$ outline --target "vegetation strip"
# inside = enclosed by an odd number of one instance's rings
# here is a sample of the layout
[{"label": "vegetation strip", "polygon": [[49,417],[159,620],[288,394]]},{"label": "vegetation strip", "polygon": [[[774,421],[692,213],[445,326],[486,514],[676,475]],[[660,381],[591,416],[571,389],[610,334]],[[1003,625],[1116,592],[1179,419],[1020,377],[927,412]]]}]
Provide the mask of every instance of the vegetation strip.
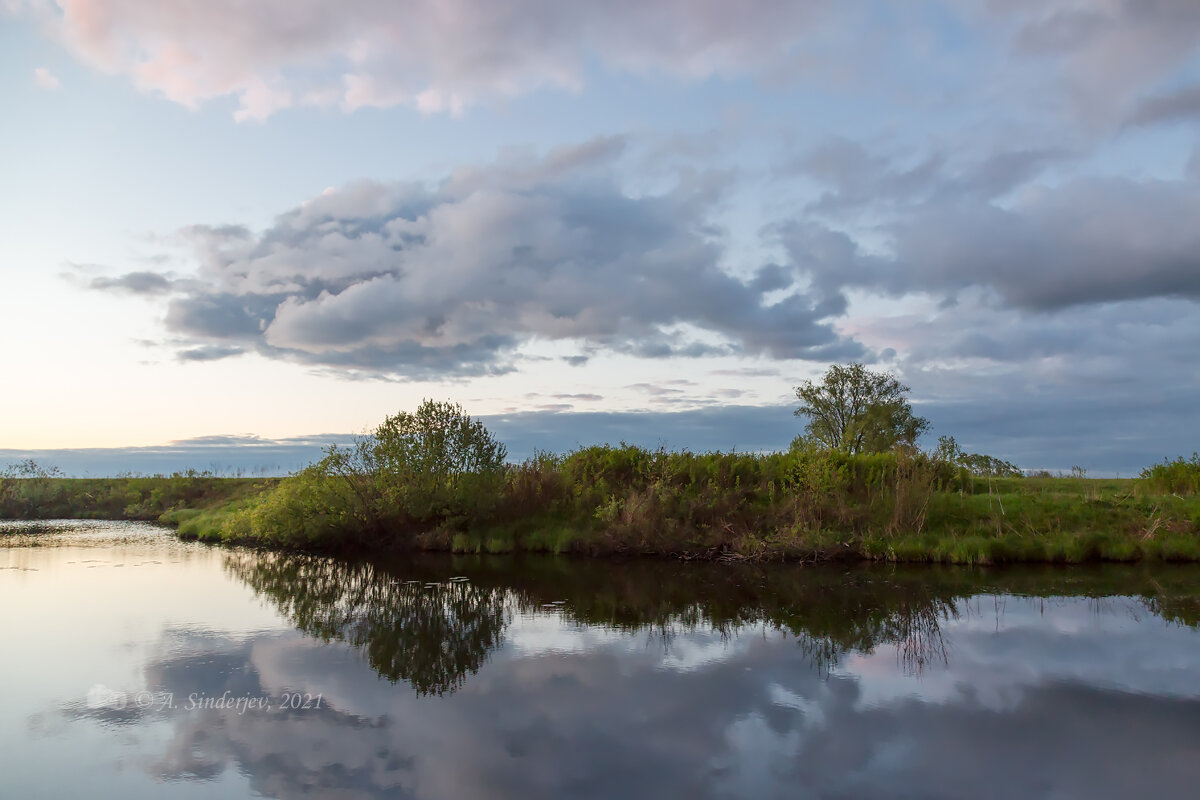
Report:
[{"label": "vegetation strip", "polygon": [[652,451],[631,445],[585,447],[561,456],[541,452],[519,464],[507,464],[505,447],[455,403],[426,401],[414,412],[400,412],[349,447],[331,447],[320,461],[282,480],[227,479],[197,472],[157,478],[64,479],[28,463],[0,474],[0,516],[15,518],[94,517],[159,520],[177,526],[180,537],[313,551],[445,550],[468,553],[530,552],[668,555],[686,559],[819,561],[845,559],[954,563],[1129,561],[1148,559],[1200,561],[1200,456],[1154,464],[1134,480],[1092,480],[1080,470],[1073,477],[1025,476],[1013,464],[984,455],[963,453],[951,437],[942,437],[933,452],[921,452],[914,442],[929,423],[912,415],[899,382],[856,365],[832,368],[823,382],[796,388],[808,426],[787,451],[762,454]]}]

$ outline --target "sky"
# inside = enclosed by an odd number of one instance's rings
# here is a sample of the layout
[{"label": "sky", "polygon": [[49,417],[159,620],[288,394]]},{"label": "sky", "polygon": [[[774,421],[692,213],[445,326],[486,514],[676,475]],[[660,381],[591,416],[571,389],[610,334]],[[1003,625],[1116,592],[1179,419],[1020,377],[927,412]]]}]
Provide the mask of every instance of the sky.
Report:
[{"label": "sky", "polygon": [[608,440],[725,451],[784,448],[801,427],[793,388],[837,363],[857,361],[898,374],[933,433],[1030,468],[1128,475],[1156,461],[1200,449],[1200,5],[1191,0],[957,0],[953,2],[622,0],[601,4],[548,0],[480,1],[112,0],[0,0],[0,272],[1,462],[32,454],[81,475],[211,466],[285,471],[427,397],[458,401],[506,440],[514,457]]}]

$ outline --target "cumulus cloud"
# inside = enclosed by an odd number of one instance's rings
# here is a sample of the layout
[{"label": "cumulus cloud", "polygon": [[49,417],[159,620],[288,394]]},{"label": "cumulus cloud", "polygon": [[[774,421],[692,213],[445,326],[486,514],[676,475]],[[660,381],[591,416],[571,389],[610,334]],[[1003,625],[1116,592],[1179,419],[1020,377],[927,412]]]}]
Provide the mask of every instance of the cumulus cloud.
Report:
[{"label": "cumulus cloud", "polygon": [[667,0],[651,3],[623,0],[602,5],[533,0],[499,3],[476,0],[420,0],[400,5],[382,0],[350,0],[335,5],[271,0],[248,5],[237,0],[184,0],[167,4],[122,1],[62,0],[52,23],[60,39],[83,61],[108,72],[125,75],[139,87],[191,107],[216,97],[237,96],[239,120],[260,120],[280,109],[299,104],[340,105],[347,109],[404,104],[429,113],[461,111],[482,97],[511,96],[545,85],[571,90],[581,87],[586,63],[595,58],[617,69],[694,78],[775,70],[798,61],[801,38],[829,15],[826,4],[805,0],[754,0],[734,6],[719,0]]},{"label": "cumulus cloud", "polygon": [[39,67],[34,70],[33,77],[34,85],[41,89],[53,91],[59,88],[61,84],[59,78],[47,68],[43,67]]},{"label": "cumulus cloud", "polygon": [[[517,349],[533,340],[574,342],[585,348],[653,357],[739,352],[781,358],[854,356],[862,349],[838,337],[825,319],[843,310],[839,303],[786,291],[778,269],[765,268],[744,282],[724,269],[725,251],[709,217],[722,185],[704,176],[685,176],[663,193],[634,196],[623,191],[614,178],[621,141],[599,140],[534,159],[513,158],[487,167],[461,170],[438,186],[363,182],[325,193],[280,216],[272,227],[258,234],[239,226],[191,226],[178,234],[198,265],[194,277],[174,281],[165,316],[168,331],[189,341],[205,358],[246,349],[315,365],[375,371],[409,377],[491,373],[510,369]],[[99,287],[147,292],[167,286],[163,277],[137,273],[92,283]]]}]

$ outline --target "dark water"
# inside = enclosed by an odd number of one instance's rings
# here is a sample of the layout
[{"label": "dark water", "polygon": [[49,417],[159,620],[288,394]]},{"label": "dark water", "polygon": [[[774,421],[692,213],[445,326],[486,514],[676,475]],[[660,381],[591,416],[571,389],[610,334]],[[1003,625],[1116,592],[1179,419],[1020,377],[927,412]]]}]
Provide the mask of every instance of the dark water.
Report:
[{"label": "dark water", "polygon": [[181,544],[159,529],[134,524],[71,523],[59,528],[0,528],[0,797],[190,797],[469,798],[516,797],[872,797],[997,798],[1198,797],[1200,789],[1200,569],[1167,565],[989,571],[873,568],[740,567],[647,561],[619,563],[543,558],[429,558],[381,563],[273,555]]}]

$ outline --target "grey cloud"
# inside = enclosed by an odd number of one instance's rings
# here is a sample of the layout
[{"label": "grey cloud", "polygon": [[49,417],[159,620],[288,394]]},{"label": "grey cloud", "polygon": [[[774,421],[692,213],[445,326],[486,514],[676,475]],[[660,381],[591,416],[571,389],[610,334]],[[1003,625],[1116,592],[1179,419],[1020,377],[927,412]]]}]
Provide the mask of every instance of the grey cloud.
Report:
[{"label": "grey cloud", "polygon": [[[270,0],[250,8],[234,0],[219,0],[189,7],[149,8],[135,4],[101,5],[64,4],[61,15],[47,20],[67,47],[80,59],[107,72],[128,75],[139,86],[191,107],[212,98],[230,95],[239,98],[238,120],[263,120],[279,109],[302,105],[338,105],[347,109],[405,104],[426,112],[458,112],[482,98],[511,96],[545,85],[575,90],[583,83],[586,65],[595,58],[615,69],[701,78],[716,74],[770,73],[801,63],[798,51],[804,36],[832,15],[824,3],[753,0],[735,7],[718,0],[648,3],[622,0],[602,6],[530,0],[501,4],[461,0],[448,7],[432,0],[397,5],[379,0],[351,0],[334,6],[296,6],[286,0]],[[186,71],[179,66],[179,53],[187,53]]]},{"label": "grey cloud", "polygon": [[168,329],[188,335],[216,339],[229,339],[253,337],[261,333],[263,322],[272,309],[272,298],[254,294],[241,295],[227,292],[223,293],[200,293],[171,299],[167,308],[166,321]]},{"label": "grey cloud", "polygon": [[646,383],[630,384],[627,388],[634,389],[655,396],[660,396],[670,394],[682,394],[684,390],[678,388]]},{"label": "grey cloud", "polygon": [[[663,194],[629,196],[612,179],[625,143],[607,138],[553,151],[544,160],[514,155],[494,166],[460,170],[437,187],[362,182],[319,196],[279,217],[272,227],[256,236],[239,227],[190,227],[181,233],[198,262],[195,276],[178,282],[166,310],[166,328],[196,347],[237,347],[313,365],[370,370],[406,377],[484,374],[509,371],[520,345],[531,338],[576,341],[586,348],[654,357],[747,353],[783,359],[861,354],[858,344],[840,339],[825,320],[846,310],[838,296],[811,298],[795,292],[771,303],[765,296],[791,282],[784,268],[769,265],[746,284],[722,269],[723,249],[709,219],[723,179],[684,179]],[[724,343],[700,342],[677,330],[681,324],[719,335]]]},{"label": "grey cloud", "polygon": [[90,283],[91,288],[101,290],[112,290],[123,291],[135,294],[164,294],[172,289],[172,281],[163,275],[155,272],[142,271],[128,273],[115,277],[95,277]]},{"label": "grey cloud", "polygon": [[1193,85],[1175,92],[1146,99],[1140,103],[1134,111],[1129,121],[1133,124],[1148,124],[1160,122],[1172,122],[1200,118],[1200,85]]},{"label": "grey cloud", "polygon": [[190,362],[213,361],[236,356],[245,353],[242,348],[235,346],[208,345],[179,351],[176,356],[179,361]]},{"label": "grey cloud", "polygon": [[819,181],[829,188],[806,209],[813,213],[838,214],[867,207],[877,211],[896,204],[910,205],[948,200],[959,202],[963,200],[988,201],[1003,196],[1051,165],[1069,158],[1071,154],[1062,148],[1048,147],[1002,150],[981,155],[935,150],[912,160],[872,152],[859,142],[834,136],[782,167],[785,172],[797,172]]},{"label": "grey cloud", "polygon": [[[1082,4],[1067,0],[1007,0],[986,3],[989,13],[1013,31],[1011,43],[1019,55],[1053,61],[1057,69],[1049,75],[1051,83],[1063,83],[1073,95],[1075,104],[1089,115],[1118,119],[1127,113],[1130,101],[1194,57],[1200,46],[1200,6],[1190,0],[1159,0],[1139,3],[1132,0],[1098,0]],[[1032,72],[1045,82],[1048,65],[1038,62]]]},{"label": "grey cloud", "polygon": [[[869,155],[857,145],[841,144],[837,160],[817,152],[808,173],[829,183],[831,188],[810,211],[822,212],[862,207],[890,212],[880,229],[889,238],[889,253],[866,253],[852,236],[807,217],[779,227],[793,266],[829,298],[850,286],[896,294],[925,291],[952,299],[959,291],[984,286],[1015,307],[1044,310],[1151,297],[1200,298],[1200,233],[1190,221],[1200,216],[1200,186],[1191,181],[1082,177],[1051,186],[1033,186],[1027,182],[1053,152],[1005,153],[987,159],[960,173],[951,175],[944,167],[905,171],[888,159]],[[1002,204],[998,199],[1010,192],[1013,196]]]},{"label": "grey cloud", "polygon": [[720,369],[710,370],[709,374],[714,376],[737,377],[775,377],[780,375],[779,370],[767,368],[748,368]]},{"label": "grey cloud", "polygon": [[171,446],[228,446],[233,445],[242,446],[246,445],[253,446],[264,444],[269,442],[256,434],[243,434],[241,435],[215,435],[196,437],[172,441]]},{"label": "grey cloud", "polygon": [[569,403],[548,403],[544,404],[540,404],[535,406],[536,411],[555,413],[566,412],[571,410],[575,407]]},{"label": "grey cloud", "polygon": [[792,285],[793,279],[788,269],[782,265],[770,264],[759,269],[750,284],[753,289],[759,292],[764,293],[787,288]]},{"label": "grey cloud", "polygon": [[1077,463],[1097,474],[1132,474],[1160,459],[1192,452],[1200,438],[1194,398],[1200,394],[1200,378],[1194,344],[1200,336],[1200,320],[1186,301],[1151,300],[1110,305],[1099,309],[1080,308],[1051,315],[965,305],[906,332],[910,347],[902,362],[906,380],[920,397],[919,412],[933,421],[936,434],[951,433],[973,451],[993,453],[1028,468],[1066,469]]},{"label": "grey cloud", "polygon": [[251,231],[244,226],[231,224],[219,225],[198,225],[184,226],[178,233],[183,238],[201,242],[221,242],[248,241],[253,238]]},{"label": "grey cloud", "polygon": [[908,275],[917,288],[951,290],[972,285],[988,285],[1012,304],[1028,308],[1047,309],[1158,296],[1200,298],[1200,230],[1190,223],[1200,212],[1200,188],[1180,182],[1139,181],[1127,179],[1084,179],[1041,191],[1028,200],[1010,208],[966,204],[954,208],[942,207],[918,215],[895,228],[898,274]]},{"label": "grey cloud", "polygon": [[566,400],[595,401],[600,401],[604,399],[602,395],[591,393],[558,393],[551,396],[557,399]]}]

